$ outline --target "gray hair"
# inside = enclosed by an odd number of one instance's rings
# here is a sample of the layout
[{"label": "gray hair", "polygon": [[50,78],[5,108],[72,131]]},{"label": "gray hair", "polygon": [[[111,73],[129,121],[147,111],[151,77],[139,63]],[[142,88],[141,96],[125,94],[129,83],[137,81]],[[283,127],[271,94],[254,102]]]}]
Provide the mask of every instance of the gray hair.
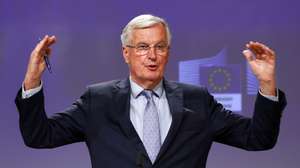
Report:
[{"label": "gray hair", "polygon": [[167,22],[163,19],[159,17],[148,14],[142,14],[144,15],[140,15],[134,18],[126,25],[122,31],[121,38],[122,46],[124,46],[129,45],[130,39],[131,41],[132,31],[135,29],[141,29],[150,27],[156,24],[157,24],[161,23],[164,27],[166,31],[167,35],[167,42],[169,46],[171,42],[171,35]]}]

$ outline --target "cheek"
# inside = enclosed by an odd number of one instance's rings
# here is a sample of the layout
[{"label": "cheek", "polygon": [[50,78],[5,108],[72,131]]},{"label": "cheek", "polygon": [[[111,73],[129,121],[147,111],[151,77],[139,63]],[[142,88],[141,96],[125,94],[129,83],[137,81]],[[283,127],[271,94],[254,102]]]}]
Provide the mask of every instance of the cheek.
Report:
[{"label": "cheek", "polygon": [[143,60],[136,59],[132,59],[130,63],[131,63],[132,69],[133,67],[136,71],[140,71],[145,68],[144,65]]},{"label": "cheek", "polygon": [[166,58],[164,58],[160,60],[160,67],[163,68],[165,67],[168,61],[168,59]]}]

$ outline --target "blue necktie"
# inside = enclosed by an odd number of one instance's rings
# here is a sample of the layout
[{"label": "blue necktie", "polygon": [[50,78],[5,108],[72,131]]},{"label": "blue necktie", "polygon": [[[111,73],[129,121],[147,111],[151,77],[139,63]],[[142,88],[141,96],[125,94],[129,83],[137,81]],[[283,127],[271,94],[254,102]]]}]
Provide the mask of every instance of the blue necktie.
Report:
[{"label": "blue necktie", "polygon": [[141,93],[147,98],[147,103],[145,109],[143,119],[143,142],[149,157],[152,162],[153,164],[155,160],[160,149],[161,145],[160,131],[159,122],[158,112],[153,99],[153,91],[149,90],[145,90]]}]

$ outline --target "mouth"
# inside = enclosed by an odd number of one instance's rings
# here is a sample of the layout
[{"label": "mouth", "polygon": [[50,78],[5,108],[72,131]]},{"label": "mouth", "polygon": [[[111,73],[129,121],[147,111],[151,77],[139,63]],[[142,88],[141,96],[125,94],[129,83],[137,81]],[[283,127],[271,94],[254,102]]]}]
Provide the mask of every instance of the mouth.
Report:
[{"label": "mouth", "polygon": [[158,66],[156,65],[147,65],[147,67],[146,65],[147,69],[151,70],[149,71],[154,71],[158,69]]}]

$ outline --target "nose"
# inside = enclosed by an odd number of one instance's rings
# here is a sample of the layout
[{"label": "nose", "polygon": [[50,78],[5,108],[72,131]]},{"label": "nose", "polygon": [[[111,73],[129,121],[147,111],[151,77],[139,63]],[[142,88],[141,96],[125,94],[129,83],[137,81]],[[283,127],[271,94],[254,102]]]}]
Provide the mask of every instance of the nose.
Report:
[{"label": "nose", "polygon": [[157,58],[157,55],[155,47],[151,47],[148,52],[148,58],[154,60]]}]

